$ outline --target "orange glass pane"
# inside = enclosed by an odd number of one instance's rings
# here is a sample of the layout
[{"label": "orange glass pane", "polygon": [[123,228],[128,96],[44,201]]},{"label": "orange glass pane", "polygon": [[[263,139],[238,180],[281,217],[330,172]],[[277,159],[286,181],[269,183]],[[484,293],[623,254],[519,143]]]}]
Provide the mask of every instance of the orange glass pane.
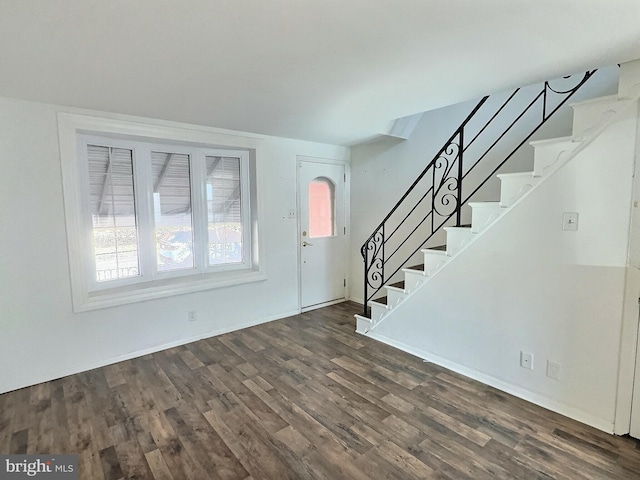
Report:
[{"label": "orange glass pane", "polygon": [[328,178],[318,178],[309,183],[309,234],[310,238],[326,237],[334,235],[334,185]]}]

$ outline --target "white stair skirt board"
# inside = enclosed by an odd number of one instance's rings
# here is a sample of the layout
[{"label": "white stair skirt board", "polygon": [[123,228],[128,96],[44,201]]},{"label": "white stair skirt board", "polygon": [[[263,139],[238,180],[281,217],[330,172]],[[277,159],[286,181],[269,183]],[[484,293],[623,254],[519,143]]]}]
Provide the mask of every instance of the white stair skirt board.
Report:
[{"label": "white stair skirt board", "polygon": [[470,202],[469,205],[472,210],[472,225],[471,229],[474,234],[477,234],[481,232],[499,218],[500,216],[505,210],[500,204],[500,202]]},{"label": "white stair skirt board", "polygon": [[522,197],[525,193],[531,189],[539,182],[540,178],[538,177],[534,177],[533,172],[524,172],[522,173],[518,173],[498,174],[497,176],[501,181],[501,188],[500,205],[503,207],[509,207]]},{"label": "white stair skirt board", "polygon": [[573,137],[562,137],[562,138],[534,141],[528,143],[534,148],[534,166],[533,175],[536,177],[544,177],[549,175],[559,167],[575,150],[581,143],[573,139]]}]

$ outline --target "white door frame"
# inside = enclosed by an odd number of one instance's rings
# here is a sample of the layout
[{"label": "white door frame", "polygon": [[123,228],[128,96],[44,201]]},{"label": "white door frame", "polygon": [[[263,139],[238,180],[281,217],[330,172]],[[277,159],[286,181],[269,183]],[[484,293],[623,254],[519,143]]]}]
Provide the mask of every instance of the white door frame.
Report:
[{"label": "white door frame", "polygon": [[344,209],[345,215],[344,224],[346,228],[345,243],[345,250],[346,259],[345,276],[347,284],[345,290],[345,299],[350,298],[351,285],[350,272],[349,266],[351,262],[350,235],[350,164],[347,160],[313,157],[298,155],[296,165],[296,214],[297,221],[296,230],[298,289],[298,310],[300,313],[322,307],[342,302],[342,300],[326,303],[303,309],[302,304],[302,257],[300,237],[301,226],[300,205],[300,197],[301,193],[299,188],[300,180],[300,167],[302,162],[319,163],[344,166],[346,178],[344,187]]}]

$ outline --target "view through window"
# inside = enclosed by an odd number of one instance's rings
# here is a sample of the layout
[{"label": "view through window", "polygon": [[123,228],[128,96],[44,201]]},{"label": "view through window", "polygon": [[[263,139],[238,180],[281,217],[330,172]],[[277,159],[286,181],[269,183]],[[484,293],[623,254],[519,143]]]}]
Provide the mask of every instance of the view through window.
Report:
[{"label": "view through window", "polygon": [[335,225],[334,219],[335,187],[333,183],[330,179],[323,177],[318,177],[309,184],[309,234],[310,238],[326,237],[334,235]]}]

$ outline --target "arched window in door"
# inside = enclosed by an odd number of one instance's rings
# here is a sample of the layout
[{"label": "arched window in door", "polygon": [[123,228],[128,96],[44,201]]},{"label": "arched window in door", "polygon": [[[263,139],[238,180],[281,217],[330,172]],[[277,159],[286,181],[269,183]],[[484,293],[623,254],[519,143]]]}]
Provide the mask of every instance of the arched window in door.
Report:
[{"label": "arched window in door", "polygon": [[335,185],[331,180],[325,177],[316,177],[309,185],[308,197],[309,199],[309,237],[314,238],[334,236],[335,232]]}]

